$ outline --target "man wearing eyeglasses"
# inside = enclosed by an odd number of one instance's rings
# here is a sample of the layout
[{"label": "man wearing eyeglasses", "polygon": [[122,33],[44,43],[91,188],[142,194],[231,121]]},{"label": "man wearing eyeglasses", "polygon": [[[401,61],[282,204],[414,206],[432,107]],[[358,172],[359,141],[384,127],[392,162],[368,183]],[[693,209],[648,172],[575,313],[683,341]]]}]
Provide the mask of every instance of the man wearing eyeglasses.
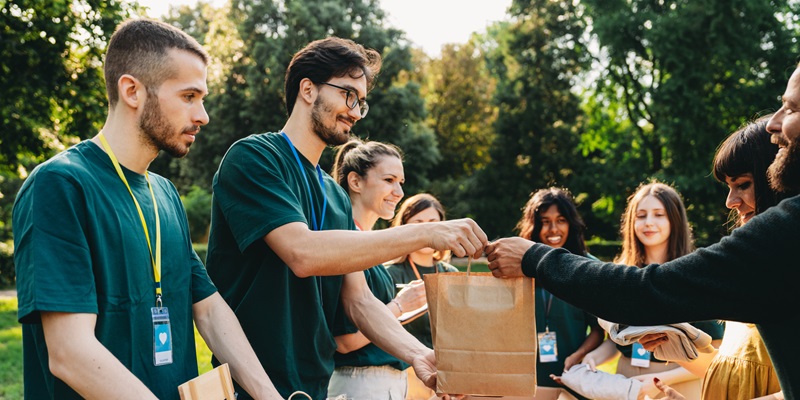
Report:
[{"label": "man wearing eyeglasses", "polygon": [[435,361],[433,352],[405,331],[383,303],[373,296],[366,283],[363,270],[393,258],[427,247],[451,251],[458,256],[479,255],[487,239],[482,230],[470,219],[430,224],[414,224],[378,231],[356,232],[349,198],[340,186],[317,165],[325,146],[346,144],[356,122],[368,115],[366,96],[381,65],[380,55],[349,40],[328,38],[312,42],[295,54],[287,70],[285,88],[288,120],[280,132],[253,135],[236,142],[227,152],[213,180],[214,191],[207,266],[209,274],[236,314],[262,364],[280,393],[287,397],[296,390],[302,390],[315,399],[325,398],[329,379],[333,370],[336,345],[331,332],[335,322],[347,316],[374,343],[391,354],[413,365],[418,375],[432,388],[435,384]]}]

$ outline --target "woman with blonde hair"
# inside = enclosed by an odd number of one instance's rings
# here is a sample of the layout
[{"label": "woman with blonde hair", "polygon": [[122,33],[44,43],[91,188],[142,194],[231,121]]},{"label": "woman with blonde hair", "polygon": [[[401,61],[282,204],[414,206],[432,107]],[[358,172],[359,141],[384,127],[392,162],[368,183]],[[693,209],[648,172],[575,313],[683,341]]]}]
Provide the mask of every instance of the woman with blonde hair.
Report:
[{"label": "woman with blonde hair", "polygon": [[[613,262],[641,268],[650,264],[661,264],[694,251],[693,238],[682,199],[678,192],[669,185],[655,181],[640,186],[629,198],[627,207],[623,215],[621,230],[623,243],[621,253]],[[638,343],[627,346],[618,345],[610,340],[607,340],[583,359],[592,370],[598,365],[619,356],[616,372],[630,378],[635,378],[643,383],[640,394],[655,397],[661,394],[653,382],[655,377],[682,393],[689,399],[700,400],[701,384],[700,378],[676,363],[667,363],[656,359]],[[712,344],[716,347],[722,336],[723,325],[715,321],[705,321],[692,324],[710,335],[713,339]]]},{"label": "woman with blonde hair", "polygon": [[[349,194],[355,223],[358,229],[364,231],[371,230],[378,219],[390,220],[394,215],[396,205],[403,198],[404,171],[400,151],[395,146],[379,142],[364,142],[354,139],[340,147],[337,153],[332,176]],[[349,321],[339,320],[334,327],[336,345],[335,368],[328,387],[328,397],[344,395],[352,399],[401,399],[406,397],[407,383],[406,364],[385,352],[373,344]],[[398,317],[406,310],[417,308],[425,304],[425,293],[423,284],[411,285],[395,297],[395,287],[391,278],[382,265],[378,265],[364,271],[366,280],[375,297],[384,302],[391,313]]]}]

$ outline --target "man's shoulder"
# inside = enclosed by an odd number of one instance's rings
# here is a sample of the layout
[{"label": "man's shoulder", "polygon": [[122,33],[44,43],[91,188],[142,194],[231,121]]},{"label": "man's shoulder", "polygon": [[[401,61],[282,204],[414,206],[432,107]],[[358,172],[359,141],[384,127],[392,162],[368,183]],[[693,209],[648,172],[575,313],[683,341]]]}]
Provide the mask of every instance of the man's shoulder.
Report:
[{"label": "man's shoulder", "polygon": [[67,180],[75,183],[82,182],[93,173],[97,160],[93,158],[89,146],[88,141],[84,141],[61,152],[36,167],[30,174],[21,188],[20,192],[24,191],[38,180]]}]

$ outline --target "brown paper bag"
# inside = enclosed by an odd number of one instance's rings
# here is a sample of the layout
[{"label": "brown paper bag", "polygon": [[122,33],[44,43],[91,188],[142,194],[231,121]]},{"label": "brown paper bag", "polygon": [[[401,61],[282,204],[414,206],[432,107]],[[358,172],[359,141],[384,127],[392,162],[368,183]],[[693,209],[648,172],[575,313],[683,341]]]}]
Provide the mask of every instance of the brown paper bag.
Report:
[{"label": "brown paper bag", "polygon": [[488,273],[470,273],[453,272],[449,273],[428,274],[424,276],[431,323],[433,344],[437,362],[437,393],[509,396],[533,396],[535,392],[537,352],[533,280],[529,278],[497,279]]}]

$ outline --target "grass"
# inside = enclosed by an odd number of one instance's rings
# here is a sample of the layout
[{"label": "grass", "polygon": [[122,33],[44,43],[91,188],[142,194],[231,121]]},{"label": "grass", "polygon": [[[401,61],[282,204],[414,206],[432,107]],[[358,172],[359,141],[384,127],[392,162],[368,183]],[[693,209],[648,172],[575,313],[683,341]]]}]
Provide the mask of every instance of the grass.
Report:
[{"label": "grass", "polygon": [[23,399],[22,376],[22,334],[21,325],[17,323],[17,298],[0,299],[0,399],[4,400],[19,399]]}]

